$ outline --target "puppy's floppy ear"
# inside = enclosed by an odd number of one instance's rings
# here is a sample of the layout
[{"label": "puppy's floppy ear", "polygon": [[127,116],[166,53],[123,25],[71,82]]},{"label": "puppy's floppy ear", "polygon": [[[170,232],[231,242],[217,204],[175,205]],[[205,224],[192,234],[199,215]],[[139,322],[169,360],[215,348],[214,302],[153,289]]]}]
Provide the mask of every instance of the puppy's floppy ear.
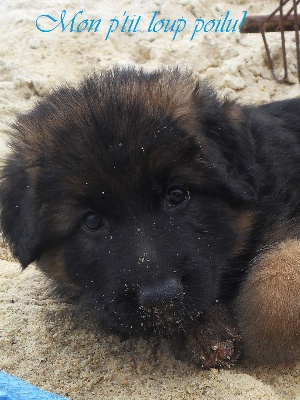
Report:
[{"label": "puppy's floppy ear", "polygon": [[257,189],[257,167],[255,159],[255,142],[250,127],[251,124],[246,109],[232,101],[227,100],[223,101],[219,100],[213,90],[209,88],[204,92],[200,85],[197,85],[194,93],[196,97],[202,129],[202,134],[206,143],[203,149],[206,164],[209,169],[211,174],[216,178],[224,194],[230,192],[232,200],[239,204],[243,204],[255,201]]},{"label": "puppy's floppy ear", "polygon": [[30,263],[36,260],[39,256],[40,240],[40,232],[38,221],[38,213],[32,195],[28,173],[22,165],[21,160],[11,157],[6,163],[1,172],[0,188],[1,228],[5,239],[10,246],[14,256],[19,260],[23,268],[27,267]]}]

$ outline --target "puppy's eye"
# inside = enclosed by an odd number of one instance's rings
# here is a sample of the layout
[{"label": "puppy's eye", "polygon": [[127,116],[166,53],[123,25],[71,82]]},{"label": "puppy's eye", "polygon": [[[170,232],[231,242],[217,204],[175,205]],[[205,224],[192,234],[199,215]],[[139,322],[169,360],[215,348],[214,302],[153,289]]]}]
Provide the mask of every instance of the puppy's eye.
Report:
[{"label": "puppy's eye", "polygon": [[178,187],[172,187],[167,191],[166,198],[166,203],[168,207],[174,207],[182,205],[190,199],[190,192],[185,189]]},{"label": "puppy's eye", "polygon": [[83,225],[86,230],[91,231],[95,231],[103,229],[105,226],[105,222],[102,217],[94,213],[89,212],[84,216]]}]

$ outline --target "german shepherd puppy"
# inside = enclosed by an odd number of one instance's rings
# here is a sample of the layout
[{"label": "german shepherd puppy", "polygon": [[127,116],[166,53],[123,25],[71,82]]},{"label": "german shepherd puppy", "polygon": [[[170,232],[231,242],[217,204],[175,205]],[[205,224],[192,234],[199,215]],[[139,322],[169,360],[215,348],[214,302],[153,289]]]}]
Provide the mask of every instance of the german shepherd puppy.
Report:
[{"label": "german shepherd puppy", "polygon": [[269,361],[290,361],[300,359],[300,248],[298,240],[300,229],[300,100],[296,99],[259,106],[242,106],[233,101],[219,99],[215,92],[205,82],[197,81],[190,72],[174,68],[162,68],[151,72],[131,67],[117,68],[91,75],[76,87],[64,85],[42,99],[31,111],[18,116],[11,130],[10,143],[11,150],[4,163],[1,175],[1,223],[4,236],[23,268],[34,262],[59,284],[70,286],[89,296],[92,300],[103,326],[125,338],[133,335],[167,337],[176,355],[204,367],[232,365],[242,352],[256,360]]}]

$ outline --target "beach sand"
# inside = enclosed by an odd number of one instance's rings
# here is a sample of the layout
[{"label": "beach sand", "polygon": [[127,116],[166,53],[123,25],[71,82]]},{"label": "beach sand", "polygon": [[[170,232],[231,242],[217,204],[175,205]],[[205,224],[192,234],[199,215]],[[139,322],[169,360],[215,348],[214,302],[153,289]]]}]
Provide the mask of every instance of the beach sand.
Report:
[{"label": "beach sand", "polygon": [[[251,15],[268,13],[277,7],[279,1],[227,1],[209,2],[201,0],[129,1],[112,2],[107,0],[93,1],[31,0],[1,0],[0,12],[0,156],[6,153],[5,136],[15,113],[28,109],[48,91],[66,81],[75,82],[94,69],[108,68],[116,63],[123,65],[135,64],[150,68],[165,64],[177,63],[192,68],[199,77],[208,79],[219,92],[243,103],[257,103],[299,96],[300,88],[296,77],[297,71],[294,32],[287,33],[287,49],[290,84],[280,84],[272,79],[266,64],[262,39],[259,34],[243,35],[237,32],[200,32],[190,41],[196,19],[200,17],[207,22],[212,19],[220,19],[230,10],[230,18],[241,19],[245,10]],[[83,399],[195,399],[199,400],[300,399],[300,364],[285,366],[263,366],[244,361],[231,369],[202,371],[174,359],[164,342],[155,353],[154,343],[133,339],[121,343],[118,338],[104,332],[95,324],[94,316],[74,299],[67,296],[59,298],[52,293],[50,284],[33,265],[23,272],[3,245],[0,250],[0,369],[26,380],[44,389],[76,400]],[[173,32],[147,32],[154,11],[160,11],[156,19],[186,20],[186,28],[172,40]],[[81,10],[74,20],[73,29],[82,29],[86,23],[79,24],[82,20],[102,19],[98,32],[70,32],[71,22],[62,33],[60,21],[62,10],[66,10],[65,25]],[[283,73],[280,66],[281,50],[279,34],[268,34],[278,73]],[[126,16],[136,20],[141,17],[135,32],[120,32]],[[119,20],[119,28],[107,36],[112,17]],[[39,28],[53,31],[43,33],[35,26],[39,15],[50,15],[38,19]]]}]

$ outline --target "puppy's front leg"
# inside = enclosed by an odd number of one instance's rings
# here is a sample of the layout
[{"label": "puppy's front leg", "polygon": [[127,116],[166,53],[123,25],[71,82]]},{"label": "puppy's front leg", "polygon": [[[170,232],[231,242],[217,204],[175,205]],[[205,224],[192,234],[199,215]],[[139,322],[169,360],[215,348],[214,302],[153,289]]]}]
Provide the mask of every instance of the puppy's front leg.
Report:
[{"label": "puppy's front leg", "polygon": [[257,361],[266,362],[286,362],[300,360],[300,240],[289,240],[277,244],[260,256],[252,266],[237,298],[237,313],[245,355]]},{"label": "puppy's front leg", "polygon": [[241,353],[240,344],[240,337],[235,326],[234,320],[230,317],[226,307],[217,304],[210,307],[210,309],[203,315],[203,319],[196,325],[189,327],[183,337],[171,340],[171,348],[177,357],[185,361],[190,361],[194,363],[199,367],[204,368],[211,368],[228,367],[232,366],[239,357]]}]

